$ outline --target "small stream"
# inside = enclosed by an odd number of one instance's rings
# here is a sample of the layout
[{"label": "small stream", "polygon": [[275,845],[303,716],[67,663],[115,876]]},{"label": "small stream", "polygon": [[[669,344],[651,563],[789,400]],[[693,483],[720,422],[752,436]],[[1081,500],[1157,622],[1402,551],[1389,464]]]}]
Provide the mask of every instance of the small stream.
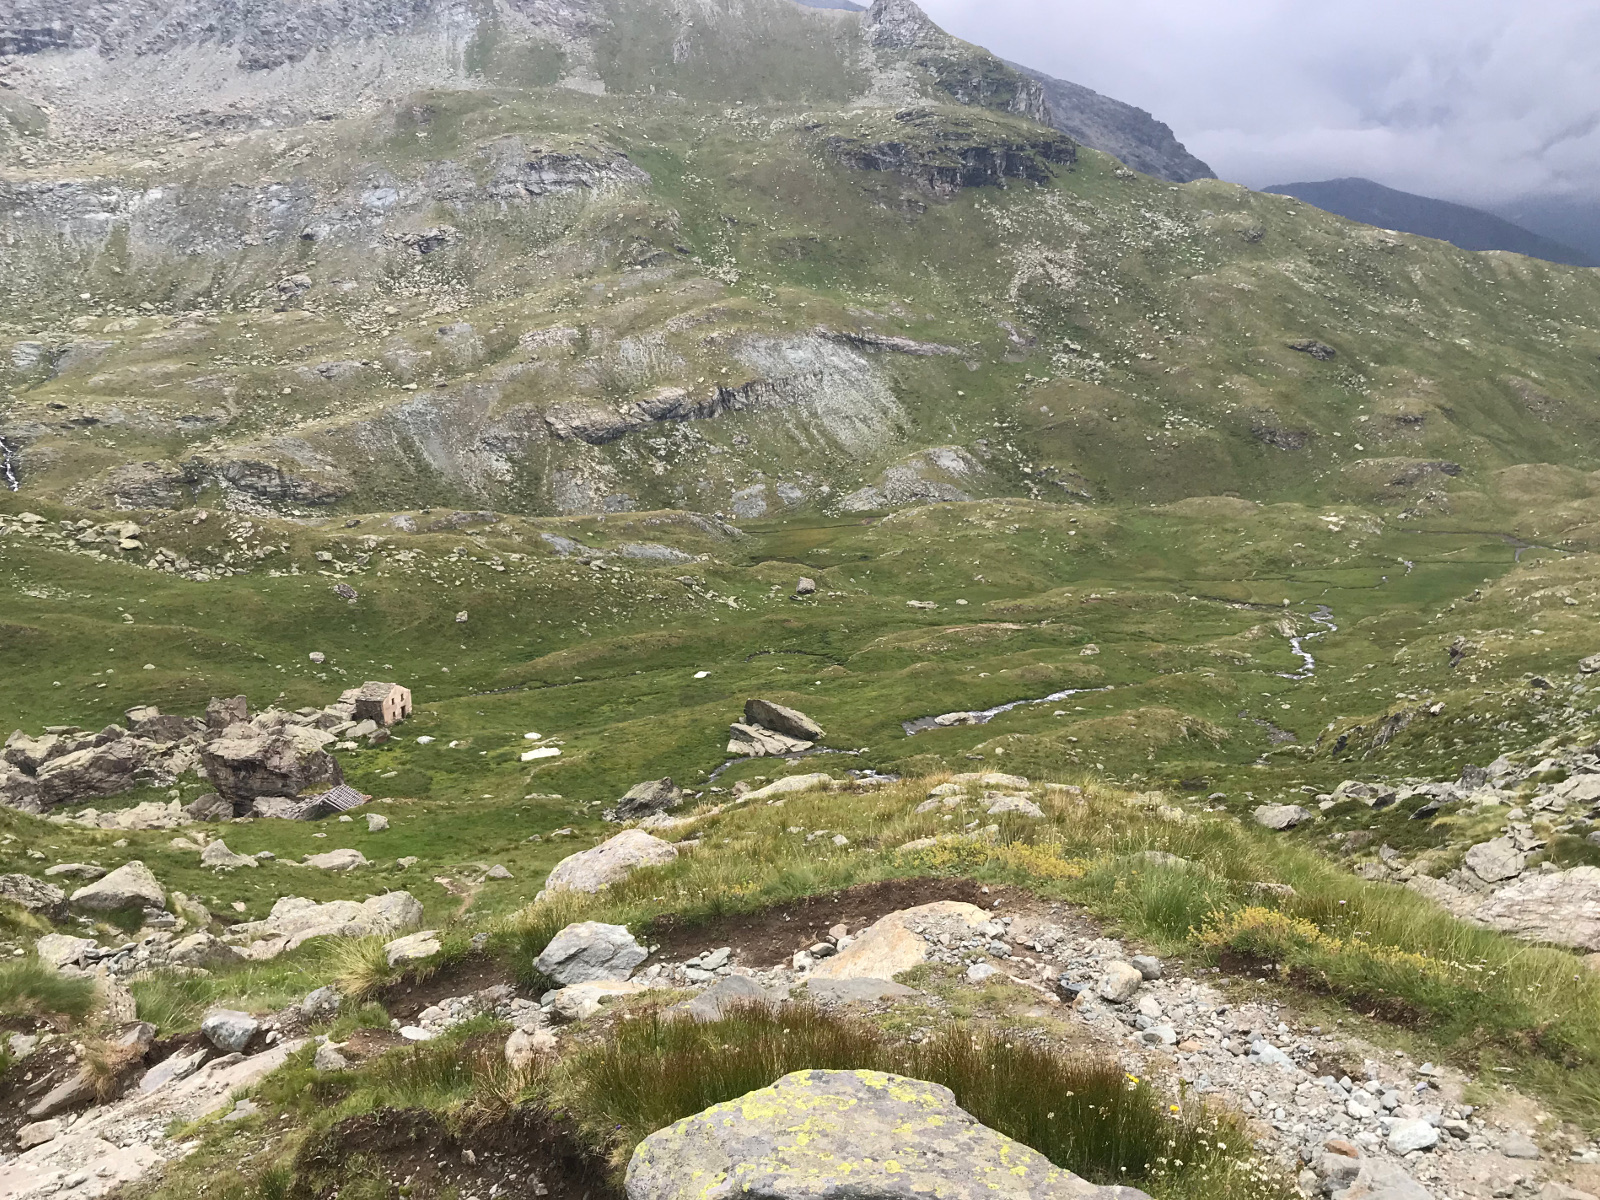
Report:
[{"label": "small stream", "polygon": [[1280,677],[1293,680],[1302,680],[1311,678],[1315,675],[1316,661],[1313,655],[1304,648],[1306,643],[1332,632],[1337,632],[1338,627],[1332,619],[1333,615],[1331,608],[1325,605],[1318,605],[1310,615],[1310,620],[1322,627],[1313,632],[1296,636],[1290,639],[1290,652],[1302,659],[1302,666],[1299,671],[1291,673],[1283,672],[1275,673]]},{"label": "small stream", "polygon": [[19,492],[19,483],[15,473],[14,464],[14,452],[4,438],[0,436],[0,469],[3,473],[6,485],[11,492]]},{"label": "small stream", "polygon": [[[1076,695],[1112,691],[1111,685],[1106,687],[1070,689],[1054,693],[1039,699],[1025,699],[1008,703],[986,710],[968,713],[970,719],[959,723],[963,725],[985,725],[1001,714],[1026,706],[1060,702]],[[933,728],[961,726],[939,726],[937,716],[930,716],[901,723],[908,736]]]}]

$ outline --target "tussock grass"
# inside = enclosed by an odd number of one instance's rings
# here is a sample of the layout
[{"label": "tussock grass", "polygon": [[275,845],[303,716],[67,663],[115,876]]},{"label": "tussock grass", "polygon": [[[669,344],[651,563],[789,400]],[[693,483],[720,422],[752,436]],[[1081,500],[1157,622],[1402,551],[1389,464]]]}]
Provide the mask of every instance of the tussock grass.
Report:
[{"label": "tussock grass", "polygon": [[402,972],[389,964],[384,947],[389,938],[375,937],[333,939],[329,947],[327,962],[338,988],[345,996],[358,1001],[370,999],[399,978]]},{"label": "tussock grass", "polygon": [[91,980],[64,976],[34,958],[22,958],[0,963],[0,1014],[21,1016],[62,1015],[80,1020],[87,1016],[94,1004],[94,988]]},{"label": "tussock grass", "polygon": [[214,980],[202,976],[193,976],[160,971],[147,973],[130,982],[130,990],[135,997],[137,1017],[154,1025],[165,1035],[198,1027],[216,991]]},{"label": "tussock grass", "polygon": [[892,1043],[869,1025],[834,1016],[808,1005],[792,1005],[777,1013],[761,1007],[745,1008],[716,1023],[700,1024],[653,1014],[620,1023],[607,1038],[583,1049],[557,1067],[550,1093],[621,1171],[637,1143],[658,1129],[804,1069],[884,1071],[943,1084],[974,1117],[1096,1183],[1133,1183],[1161,1197],[1287,1197],[1283,1183],[1251,1162],[1250,1141],[1240,1126],[1202,1107],[1167,1103],[1143,1080],[1128,1076],[1114,1063],[1071,1057],[954,1027],[921,1044]]}]

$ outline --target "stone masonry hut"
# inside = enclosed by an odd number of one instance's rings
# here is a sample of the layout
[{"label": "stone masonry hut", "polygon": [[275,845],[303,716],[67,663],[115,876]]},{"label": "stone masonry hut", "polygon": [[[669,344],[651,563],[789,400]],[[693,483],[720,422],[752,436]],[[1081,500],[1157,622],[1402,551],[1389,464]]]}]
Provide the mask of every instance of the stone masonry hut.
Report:
[{"label": "stone masonry hut", "polygon": [[408,688],[390,682],[366,682],[354,700],[354,719],[358,721],[370,719],[384,726],[391,726],[412,715],[412,695]]}]

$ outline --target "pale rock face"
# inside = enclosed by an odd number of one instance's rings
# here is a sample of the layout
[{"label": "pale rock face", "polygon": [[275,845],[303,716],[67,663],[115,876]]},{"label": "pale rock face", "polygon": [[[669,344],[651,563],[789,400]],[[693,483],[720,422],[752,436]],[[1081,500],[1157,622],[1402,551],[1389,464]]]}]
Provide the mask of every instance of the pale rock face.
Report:
[{"label": "pale rock face", "polygon": [[439,953],[442,948],[437,930],[424,930],[385,943],[384,950],[389,967],[398,967],[425,960]]},{"label": "pale rock face", "polygon": [[673,845],[639,830],[627,830],[596,847],[570,856],[558,863],[547,878],[544,891],[551,892],[568,890],[589,893],[597,892],[623,879],[636,868],[665,864],[676,859],[679,853]]},{"label": "pale rock face", "polygon": [[1507,886],[1480,905],[1472,917],[1477,922],[1524,938],[1590,951],[1600,951],[1600,867],[1580,866],[1569,870],[1531,875]]},{"label": "pale rock face", "polygon": [[747,793],[743,798],[746,802],[759,801],[821,788],[830,787],[834,782],[831,776],[824,773],[812,773],[786,777]]},{"label": "pale rock face", "polygon": [[118,868],[102,878],[74,892],[70,900],[73,907],[91,911],[108,912],[130,907],[166,909],[166,898],[164,890],[159,882],[142,861],[134,860]]},{"label": "pale rock face", "polygon": [[360,851],[355,849],[338,849],[321,854],[307,856],[304,861],[306,866],[333,871],[346,871],[368,865],[368,861]]},{"label": "pale rock face", "polygon": [[744,713],[746,724],[760,727],[791,738],[815,743],[825,736],[824,731],[818,723],[797,710],[771,701],[752,699],[746,702]]},{"label": "pale rock face", "polygon": [[40,881],[24,874],[0,875],[0,900],[18,906],[31,913],[41,914],[58,919],[65,916],[67,906],[65,893],[60,887]]},{"label": "pale rock face", "polygon": [[814,979],[874,978],[887,980],[928,960],[928,943],[924,935],[914,931],[920,927],[926,931],[949,932],[965,937],[989,920],[988,915],[974,905],[953,901],[940,901],[886,915],[864,931],[844,950],[819,964],[811,974]]},{"label": "pale rock face", "polygon": [[581,922],[567,926],[552,939],[535,963],[540,972],[563,986],[602,980],[625,980],[648,956],[625,926],[591,922]]},{"label": "pale rock face", "polygon": [[35,952],[40,961],[58,970],[66,966],[79,964],[85,951],[95,948],[99,944],[92,939],[79,938],[60,934],[48,934],[38,939],[35,945]]},{"label": "pale rock face", "polygon": [[812,1200],[828,1194],[843,1162],[851,1164],[849,1195],[876,1200],[1078,1200],[1140,1200],[1145,1194],[1126,1188],[1098,1188],[1050,1163],[1043,1155],[984,1126],[958,1106],[952,1093],[942,1086],[876,1072],[808,1070],[788,1075],[773,1085],[674,1124],[648,1137],[635,1151],[626,1173],[627,1200],[729,1200],[749,1194],[774,1200]]},{"label": "pale rock face", "polygon": [[1487,883],[1494,883],[1513,878],[1522,873],[1526,865],[1526,857],[1510,838],[1500,838],[1470,847],[1464,858],[1466,866]]},{"label": "pale rock face", "polygon": [[513,1030],[507,1040],[504,1052],[507,1064],[513,1071],[524,1072],[532,1068],[540,1059],[555,1053],[558,1044],[555,1035],[546,1028]]}]

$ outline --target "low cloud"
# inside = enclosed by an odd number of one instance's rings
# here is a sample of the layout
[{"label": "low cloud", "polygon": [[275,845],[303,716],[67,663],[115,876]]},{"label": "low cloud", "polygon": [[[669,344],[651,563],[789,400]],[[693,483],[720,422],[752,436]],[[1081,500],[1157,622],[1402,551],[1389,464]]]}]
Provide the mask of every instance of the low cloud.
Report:
[{"label": "low cloud", "polygon": [[1600,45],[1600,7],[1588,0],[1419,0],[1326,0],[1314,5],[1284,0],[1124,0],[1116,5],[1063,4],[1061,0],[923,0],[928,13],[948,30],[1005,56],[1150,110],[1222,176],[1252,186],[1359,175],[1402,189],[1478,204],[1497,204],[1525,195],[1593,195],[1600,191],[1600,91],[1595,82],[1595,48]]}]

